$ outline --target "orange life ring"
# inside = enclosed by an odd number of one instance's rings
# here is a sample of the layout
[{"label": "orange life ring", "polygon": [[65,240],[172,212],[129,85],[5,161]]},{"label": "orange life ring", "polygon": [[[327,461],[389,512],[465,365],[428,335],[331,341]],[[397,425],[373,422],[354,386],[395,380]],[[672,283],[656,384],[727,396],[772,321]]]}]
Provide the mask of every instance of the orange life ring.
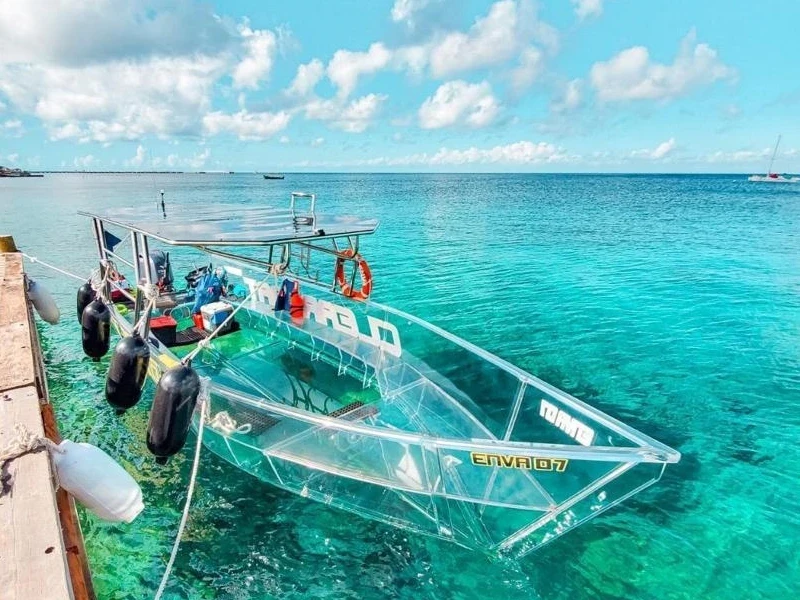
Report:
[{"label": "orange life ring", "polygon": [[[357,300],[363,301],[368,298],[372,290],[372,278],[371,271],[368,264],[360,254],[356,254],[352,249],[347,249],[339,253],[340,258],[337,258],[335,275],[336,281],[341,289],[344,296]],[[346,280],[344,272],[344,263],[346,258],[354,258],[358,267],[362,281],[362,287],[359,289],[352,289]]]}]

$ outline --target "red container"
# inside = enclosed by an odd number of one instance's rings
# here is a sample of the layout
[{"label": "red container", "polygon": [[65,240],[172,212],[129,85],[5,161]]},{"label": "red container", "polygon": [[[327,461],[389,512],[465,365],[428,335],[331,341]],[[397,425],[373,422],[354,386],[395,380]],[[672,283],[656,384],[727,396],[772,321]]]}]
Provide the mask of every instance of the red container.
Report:
[{"label": "red container", "polygon": [[177,322],[173,317],[166,315],[167,316],[153,317],[150,321],[150,330],[156,338],[168,347],[175,344],[176,338]]},{"label": "red container", "polygon": [[196,313],[192,315],[192,320],[193,318],[194,325],[197,329],[202,330],[204,329],[202,314],[200,313]]}]

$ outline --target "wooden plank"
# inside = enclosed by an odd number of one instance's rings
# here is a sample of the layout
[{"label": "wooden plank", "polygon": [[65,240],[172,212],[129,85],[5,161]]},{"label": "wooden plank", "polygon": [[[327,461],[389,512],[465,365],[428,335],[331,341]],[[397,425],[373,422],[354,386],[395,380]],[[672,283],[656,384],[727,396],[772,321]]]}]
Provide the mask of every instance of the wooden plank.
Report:
[{"label": "wooden plank", "polygon": [[0,390],[5,390],[32,385],[35,381],[34,353],[31,342],[31,334],[25,290],[21,254],[0,254],[0,366]]},{"label": "wooden plank", "polygon": [[[32,600],[36,599],[65,600],[73,598],[54,492],[50,462],[47,452],[43,451],[21,457],[7,464],[4,475],[11,476],[5,483],[12,489],[0,498],[0,588],[4,600]],[[8,444],[15,435],[13,424],[22,424],[34,434],[44,435],[38,395],[35,387],[29,386],[0,393],[5,396],[0,402],[0,448]]]}]

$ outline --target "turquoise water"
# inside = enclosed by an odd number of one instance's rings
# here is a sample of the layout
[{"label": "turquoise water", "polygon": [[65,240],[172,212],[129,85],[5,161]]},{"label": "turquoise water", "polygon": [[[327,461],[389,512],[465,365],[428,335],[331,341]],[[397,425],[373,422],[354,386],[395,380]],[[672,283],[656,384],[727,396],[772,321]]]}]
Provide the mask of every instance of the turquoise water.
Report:
[{"label": "turquoise water", "polygon": [[[75,214],[81,208],[153,203],[164,188],[168,204],[283,204],[292,190],[316,191],[324,209],[378,217],[383,224],[362,248],[376,279],[375,298],[449,329],[681,451],[684,458],[658,484],[515,565],[349,515],[265,485],[206,452],[187,532],[168,590],[171,598],[541,598],[545,599],[690,598],[794,598],[800,586],[800,449],[800,188],[754,184],[736,176],[391,175],[306,175],[267,182],[255,175],[51,175],[41,179],[0,180],[1,229],[11,233],[26,252],[85,274],[93,265],[94,252],[88,222]],[[57,327],[41,326],[51,389],[63,435],[99,445],[123,463],[142,485],[148,507],[133,525],[109,525],[83,513],[82,522],[99,598],[153,597],[179,521],[190,464],[188,449],[166,467],[158,467],[144,449],[145,410],[132,410],[119,420],[104,403],[102,389],[107,360],[97,365],[82,356],[74,310],[75,283],[30,263],[27,268],[54,292],[65,317]]]}]

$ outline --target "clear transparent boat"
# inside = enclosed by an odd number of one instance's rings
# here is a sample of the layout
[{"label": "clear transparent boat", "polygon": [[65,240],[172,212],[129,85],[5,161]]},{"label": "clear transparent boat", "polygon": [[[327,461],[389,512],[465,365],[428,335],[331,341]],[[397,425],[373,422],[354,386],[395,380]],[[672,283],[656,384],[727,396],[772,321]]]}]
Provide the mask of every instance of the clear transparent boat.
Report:
[{"label": "clear transparent boat", "polygon": [[[358,238],[376,231],[376,221],[316,215],[313,196],[309,213],[296,208],[297,195],[289,209],[197,209],[165,218],[137,211],[91,214],[102,268],[130,267],[137,283],[131,293],[114,284],[125,298],[112,305],[112,318],[120,333],[129,333],[143,312],[146,284],[153,281],[153,263],[145,259],[154,240],[172,246],[188,246],[215,257],[228,273],[231,305],[243,304],[235,316],[237,330],[217,338],[195,356],[193,367],[211,380],[211,418],[224,412],[232,420],[225,427],[207,428],[203,443],[228,462],[266,482],[326,504],[408,530],[435,536],[470,548],[522,556],[660,480],[665,465],[679,461],[680,453],[489,353],[421,319],[352,293],[363,270]],[[169,313],[178,323],[178,345],[166,344],[150,333],[153,379],[194,349],[191,307],[185,292],[164,293],[150,317]],[[305,307],[301,318],[274,307],[283,280],[300,281]],[[109,233],[117,227],[132,233],[133,261],[124,260]],[[351,269],[344,284],[341,271]]]}]

